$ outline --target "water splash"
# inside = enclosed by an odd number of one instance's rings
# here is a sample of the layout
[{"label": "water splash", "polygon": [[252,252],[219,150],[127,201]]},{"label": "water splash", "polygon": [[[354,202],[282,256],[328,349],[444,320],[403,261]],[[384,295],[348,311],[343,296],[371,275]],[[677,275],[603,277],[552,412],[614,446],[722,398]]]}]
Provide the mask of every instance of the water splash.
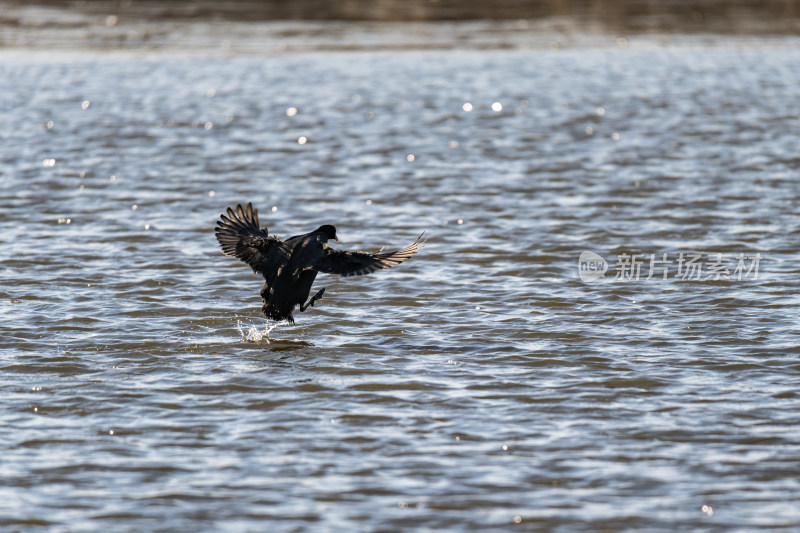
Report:
[{"label": "water splash", "polygon": [[261,330],[254,325],[250,325],[245,333],[244,327],[241,322],[237,320],[237,328],[244,342],[249,341],[258,342],[263,341],[270,342],[270,333],[281,324],[281,322],[271,323],[268,320],[263,330]]}]

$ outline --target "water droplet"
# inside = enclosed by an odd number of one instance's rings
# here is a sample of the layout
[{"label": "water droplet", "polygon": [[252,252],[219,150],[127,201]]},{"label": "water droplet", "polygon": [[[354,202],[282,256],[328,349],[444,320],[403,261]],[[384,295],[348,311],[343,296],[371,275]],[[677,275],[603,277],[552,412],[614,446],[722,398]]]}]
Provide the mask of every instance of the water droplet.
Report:
[{"label": "water droplet", "polygon": [[47,168],[51,168],[55,166],[56,162],[56,160],[52,158],[47,158],[43,160],[43,166]]},{"label": "water droplet", "polygon": [[278,210],[277,206],[272,206],[271,210],[272,212],[276,212]]},{"label": "water droplet", "polygon": [[34,407],[34,412],[38,412],[38,407]]},{"label": "water droplet", "polygon": [[335,419],[333,418],[331,418],[330,421],[332,424],[335,423]]},{"label": "water droplet", "polygon": [[491,107],[493,111],[497,112],[502,111],[503,107],[501,103],[499,102],[494,102]]},{"label": "water droplet", "polygon": [[461,225],[462,223],[463,225],[463,219],[458,219],[457,222],[457,224]]},{"label": "water droplet", "polygon": [[463,111],[468,112],[472,111],[473,107],[471,103],[467,102],[462,105],[462,107]]},{"label": "water droplet", "polygon": [[209,197],[214,197],[215,195],[215,191],[211,190],[213,191],[209,191],[208,194]]},{"label": "water droplet", "polygon": [[714,511],[712,507],[708,505],[704,505],[701,507],[701,511],[708,516],[712,516]]},{"label": "water droplet", "polygon": [[115,175],[111,175],[109,179],[110,179],[111,182],[114,182],[116,180],[116,176]]},{"label": "water droplet", "polygon": [[105,22],[106,26],[112,27],[117,25],[118,21],[118,17],[114,15],[109,15],[111,16],[107,16]]},{"label": "water droplet", "polygon": [[109,430],[109,435],[114,435],[114,431],[113,430]]},{"label": "water droplet", "polygon": [[518,524],[522,522],[522,520],[521,516],[518,515],[513,517],[513,522],[516,524]]},{"label": "water droplet", "polygon": [[90,101],[86,100],[85,100],[81,103],[81,107],[84,111],[85,110],[89,108],[91,104]]},{"label": "water droplet", "polygon": [[47,129],[52,129],[54,126],[54,121],[50,120],[51,121],[47,121],[46,124],[45,123]]},{"label": "water droplet", "polygon": [[209,121],[204,124],[205,129],[208,130],[212,129],[213,127],[213,123]]},{"label": "water droplet", "polygon": [[412,162],[415,160],[415,155],[411,154],[408,154],[406,157],[407,161]]},{"label": "water droplet", "polygon": [[149,230],[150,229],[150,225],[149,224],[145,224],[144,227],[145,230]]},{"label": "water droplet", "polygon": [[216,93],[216,90],[212,88],[207,91],[206,94],[207,97],[210,98],[214,97]]},{"label": "water droplet", "polygon": [[460,144],[456,141],[451,141],[447,143],[450,148],[457,148],[459,145]]},{"label": "water droplet", "polygon": [[592,135],[594,132],[593,128],[591,126],[587,126],[585,129],[586,136],[587,135]]},{"label": "water droplet", "polygon": [[295,107],[288,107],[285,112],[287,116],[291,117],[295,116],[298,112],[298,109]]},{"label": "water droplet", "polygon": [[615,142],[616,141],[620,140],[621,136],[620,134],[615,132],[615,133],[612,134],[612,138]]},{"label": "water droplet", "polygon": [[606,110],[602,107],[598,107],[596,110],[596,114],[601,117],[605,116],[606,112]]},{"label": "water droplet", "polygon": [[460,441],[460,436],[456,436],[455,439],[456,441]]},{"label": "water droplet", "polygon": [[628,46],[628,42],[626,38],[622,37],[620,37],[616,39],[617,46],[620,48],[625,48]]},{"label": "water droplet", "polygon": [[304,145],[305,144],[306,144],[308,139],[304,136],[300,136],[297,140],[298,144]]},{"label": "water droplet", "polygon": [[481,306],[476,306],[475,309],[477,310],[481,310]]},{"label": "water droplet", "polygon": [[366,200],[366,205],[372,205],[373,201],[372,203],[372,200]]},{"label": "water droplet", "polygon": [[138,209],[138,205],[137,204],[133,204],[131,208],[133,209],[131,210],[136,210]]},{"label": "water droplet", "polygon": [[508,450],[508,446],[507,445],[503,445],[502,448],[503,451],[507,451]]}]

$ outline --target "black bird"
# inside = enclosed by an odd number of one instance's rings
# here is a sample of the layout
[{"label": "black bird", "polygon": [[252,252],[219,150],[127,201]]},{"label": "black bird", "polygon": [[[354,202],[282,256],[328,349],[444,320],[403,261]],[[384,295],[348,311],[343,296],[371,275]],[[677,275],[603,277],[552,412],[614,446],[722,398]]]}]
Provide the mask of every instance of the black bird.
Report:
[{"label": "black bird", "polygon": [[262,310],[267,317],[279,321],[285,320],[294,323],[293,310],[299,304],[301,313],[322,297],[325,288],[320,289],[312,298],[306,301],[318,272],[337,274],[343,277],[364,275],[397,265],[410,258],[424,241],[421,234],[410,246],[391,252],[379,252],[372,253],[340,251],[329,247],[327,243],[332,239],[338,242],[335,226],[325,224],[310,233],[291,237],[283,241],[269,235],[267,229],[259,226],[258,213],[249,202],[244,209],[241,204],[227,210],[227,216],[222,214],[215,230],[216,237],[224,254],[238,258],[249,265],[255,273],[263,275],[266,280],[261,290],[263,301]]}]

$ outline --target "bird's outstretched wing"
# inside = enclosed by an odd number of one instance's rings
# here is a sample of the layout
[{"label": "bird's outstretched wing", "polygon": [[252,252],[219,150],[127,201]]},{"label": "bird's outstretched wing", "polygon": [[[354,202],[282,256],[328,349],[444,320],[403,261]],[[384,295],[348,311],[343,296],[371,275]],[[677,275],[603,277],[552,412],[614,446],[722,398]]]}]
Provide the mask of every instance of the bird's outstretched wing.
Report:
[{"label": "bird's outstretched wing", "polygon": [[350,252],[326,248],[325,255],[314,264],[312,268],[320,272],[335,274],[345,277],[371,274],[379,270],[397,265],[408,259],[417,251],[419,246],[425,242],[423,233],[410,245],[402,249],[391,252],[383,252],[379,251],[371,254],[362,252]]},{"label": "bird's outstretched wing", "polygon": [[245,208],[238,204],[235,209],[227,208],[227,216],[223,214],[215,230],[216,237],[224,254],[238,258],[249,265],[255,273],[262,274],[268,280],[277,275],[277,269],[286,262],[287,252],[285,245],[275,237],[269,236],[266,228],[259,228],[258,213],[249,202]]}]

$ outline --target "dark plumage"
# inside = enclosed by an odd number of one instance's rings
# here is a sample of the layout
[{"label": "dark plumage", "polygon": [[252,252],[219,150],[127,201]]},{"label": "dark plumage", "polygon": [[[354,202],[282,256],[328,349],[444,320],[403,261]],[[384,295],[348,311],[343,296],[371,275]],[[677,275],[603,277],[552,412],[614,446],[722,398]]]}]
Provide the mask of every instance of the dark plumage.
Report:
[{"label": "dark plumage", "polygon": [[331,239],[337,241],[336,228],[331,225],[324,225],[309,233],[291,237],[283,241],[269,235],[267,229],[259,226],[257,210],[249,203],[246,208],[238,204],[235,209],[229,208],[217,223],[215,233],[224,254],[237,257],[250,266],[256,274],[263,275],[265,282],[261,290],[263,301],[262,310],[269,319],[294,321],[293,310],[299,304],[301,312],[320,299],[325,289],[318,291],[310,300],[306,301],[318,272],[337,274],[343,277],[365,275],[400,264],[412,256],[423,241],[423,234],[409,246],[392,252],[379,251],[371,254],[362,252],[348,252],[330,248],[327,243]]}]

